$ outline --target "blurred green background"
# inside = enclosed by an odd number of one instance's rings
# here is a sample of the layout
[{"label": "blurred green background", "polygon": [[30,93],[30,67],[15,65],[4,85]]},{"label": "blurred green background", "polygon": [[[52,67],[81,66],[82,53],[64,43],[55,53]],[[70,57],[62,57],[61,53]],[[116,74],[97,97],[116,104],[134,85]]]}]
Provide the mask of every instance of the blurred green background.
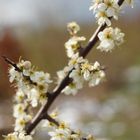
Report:
[{"label": "blurred green background", "polygon": [[[140,8],[140,1],[137,0],[134,5],[133,9],[125,7],[123,11],[121,11],[119,21],[113,21],[113,26],[119,27],[126,35],[124,44],[116,49],[111,53],[102,53],[94,47],[94,48],[87,57],[91,62],[98,61],[107,67],[106,73],[107,75],[107,81],[94,88],[88,88],[86,85],[83,90],[79,91],[78,96],[67,96],[61,95],[53,105],[52,110],[56,107],[60,110],[60,117],[70,123],[71,123],[72,128],[81,129],[86,132],[94,134],[96,137],[117,140],[140,140],[140,110],[139,112],[140,104],[140,53],[139,49],[140,45],[140,35],[139,37],[140,29]],[[29,60],[41,70],[51,73],[52,78],[56,78],[56,71],[61,70],[68,62],[63,44],[68,40],[69,36],[66,30],[66,24],[71,21],[77,21],[81,27],[80,35],[85,36],[88,40],[97,27],[92,12],[87,11],[90,4],[90,0],[85,1],[77,0],[66,1],[64,0],[59,1],[57,0],[52,1],[48,0],[45,1],[41,0],[30,1],[24,0],[19,1],[17,0],[0,0],[1,8],[0,20],[0,55],[5,55],[16,62],[18,62],[19,57]],[[13,131],[14,120],[12,117],[12,98],[16,90],[9,84],[8,77],[8,65],[0,58],[0,136]],[[47,135],[47,131],[43,129],[38,128],[35,139],[45,140]]]}]

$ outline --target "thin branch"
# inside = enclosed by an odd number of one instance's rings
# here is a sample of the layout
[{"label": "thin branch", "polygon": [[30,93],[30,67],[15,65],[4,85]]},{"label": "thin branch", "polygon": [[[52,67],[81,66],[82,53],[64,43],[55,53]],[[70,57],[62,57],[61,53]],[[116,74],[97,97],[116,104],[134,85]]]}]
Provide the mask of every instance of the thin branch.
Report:
[{"label": "thin branch", "polygon": [[[57,126],[59,126],[59,123],[49,115],[48,114],[44,114],[38,113],[39,114],[35,117],[37,118],[34,118],[34,120],[27,124],[26,129],[25,127],[26,133],[27,134],[29,133],[27,132],[35,128],[36,126],[41,120],[46,119],[50,122],[56,125]],[[40,114],[41,114],[41,115],[40,116]]]},{"label": "thin branch", "polygon": [[17,63],[15,63],[11,60],[5,56],[2,56],[3,59],[9,64],[14,67],[16,71],[21,72],[23,71],[15,64]]},{"label": "thin branch", "polygon": [[23,73],[23,72],[17,65],[17,64],[7,57],[6,56],[2,56],[3,59],[9,64],[15,68],[15,70],[21,73],[22,73],[23,77],[28,81],[31,83],[29,84],[38,85],[36,83],[31,80],[29,76],[25,76]]},{"label": "thin branch", "polygon": [[[56,125],[57,126],[61,125],[58,123],[60,122],[58,122],[49,115],[47,113],[45,119],[46,119],[50,122]],[[88,140],[85,138],[81,138],[81,140]],[[73,131],[70,133],[75,134],[77,134]]]},{"label": "thin branch", "polygon": [[59,122],[58,122],[49,115],[48,114],[43,118],[46,119],[50,122],[56,125],[57,126],[59,126]]}]

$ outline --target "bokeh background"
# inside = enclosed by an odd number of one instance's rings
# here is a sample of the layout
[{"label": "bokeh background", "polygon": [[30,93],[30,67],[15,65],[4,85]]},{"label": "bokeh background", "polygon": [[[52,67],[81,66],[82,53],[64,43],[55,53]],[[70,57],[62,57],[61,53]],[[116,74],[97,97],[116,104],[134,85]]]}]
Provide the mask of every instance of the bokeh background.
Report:
[{"label": "bokeh background", "polygon": [[[103,65],[107,67],[106,73],[107,75],[107,81],[97,87],[89,89],[86,85],[83,90],[81,90],[77,96],[67,96],[61,95],[53,105],[52,110],[56,107],[60,110],[60,117],[71,124],[72,128],[77,129],[81,129],[88,133],[93,133],[96,137],[116,140],[140,140],[140,63],[140,34],[140,0],[135,0],[134,7],[132,10],[129,6],[125,6],[121,12],[119,21],[114,21],[113,25],[121,28],[126,33],[125,42],[122,46],[117,48],[111,53],[102,53],[94,48],[88,56],[88,59],[93,62],[97,60]],[[93,15],[88,9],[92,0],[52,0],[0,0],[0,55],[5,55],[13,60],[17,63],[20,56],[25,59],[29,60],[41,70],[49,72],[55,80],[56,75],[56,71],[61,70],[67,63],[67,58],[65,53],[64,44],[69,38],[66,28],[66,24],[71,21],[76,21],[80,24],[81,28],[80,34],[86,36],[88,40],[97,27],[97,25]],[[12,117],[12,98],[15,92],[13,87],[9,84],[7,70],[8,72],[8,65],[0,58],[0,134],[1,140],[3,135],[13,131],[13,126],[14,120]],[[35,138],[37,140],[46,140],[47,135],[47,131],[38,127],[39,131],[37,131]]]}]

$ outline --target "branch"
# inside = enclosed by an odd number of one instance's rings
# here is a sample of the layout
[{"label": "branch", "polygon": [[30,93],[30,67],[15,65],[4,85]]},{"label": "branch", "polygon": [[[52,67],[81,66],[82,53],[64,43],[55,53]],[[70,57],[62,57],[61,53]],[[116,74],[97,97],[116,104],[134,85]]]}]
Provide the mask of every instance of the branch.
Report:
[{"label": "branch", "polygon": [[[46,119],[50,122],[56,125],[57,126],[59,126],[59,122],[58,122],[49,115],[47,114],[45,119]],[[88,140],[85,138],[81,138],[81,140]],[[70,133],[75,134],[77,134],[73,131]]]},{"label": "branch", "polygon": [[9,64],[14,67],[16,71],[21,72],[23,71],[15,64],[17,63],[15,63],[11,60],[5,56],[2,56],[3,59]]},{"label": "branch", "polygon": [[21,72],[23,76],[28,82],[29,80],[30,84],[37,85],[36,83],[31,80],[29,76],[25,76],[22,71],[17,65],[16,63],[11,60],[7,57],[6,56],[2,56],[3,59],[9,64],[15,68],[15,70],[19,72],[20,74]]},{"label": "branch", "polygon": [[[95,32],[90,39],[87,46],[81,51],[80,52],[80,56],[84,57],[84,59],[87,55],[95,45],[98,41],[99,40],[98,35],[99,32],[104,30],[107,26],[105,23],[104,25],[100,25],[96,30]],[[71,81],[71,77],[70,79],[69,76],[73,69],[67,74],[67,75],[64,79],[60,84],[60,85],[53,94],[53,96],[47,104],[48,104],[46,108],[46,110],[48,110],[52,103],[57,97],[66,86],[70,84],[72,80]],[[118,5],[121,6],[123,4],[124,0],[119,0]]]},{"label": "branch", "polygon": [[[27,128],[26,126],[26,130],[25,130],[27,134],[30,134],[32,131],[41,120],[40,116],[44,115],[43,116],[44,118],[47,113],[50,107],[57,97],[58,96],[59,96],[62,90],[73,81],[71,80],[73,79],[69,78],[69,76],[73,69],[72,70],[71,69],[65,78],[64,78],[57,89],[51,94],[50,95],[48,98],[48,102],[47,100],[46,103],[41,108],[33,120],[31,124],[31,126],[30,124]],[[90,39],[87,46],[81,51],[80,52],[80,56],[84,57],[85,58],[90,51],[95,45],[98,41],[99,40],[98,35],[99,32],[104,30],[107,26],[105,23],[104,25],[100,25]],[[123,4],[124,0],[119,0],[118,3],[119,7],[120,6]],[[111,17],[110,19],[112,19]]]},{"label": "branch", "polygon": [[49,115],[47,114],[45,118],[46,119],[50,122],[51,122],[57,126],[59,126],[59,122],[58,122]]},{"label": "branch", "polygon": [[[71,70],[70,70],[66,77],[63,79],[59,86],[56,90],[51,93],[53,94],[47,94],[49,95],[48,97],[48,101],[46,101],[46,102],[40,109],[32,121],[25,129],[25,130],[28,136],[32,131],[42,119],[46,118],[47,119],[54,122],[54,123],[58,123],[53,121],[51,117],[50,119],[47,113],[50,107],[57,97],[58,96],[59,96],[62,90],[68,85],[72,82],[72,80],[69,76],[73,69]],[[98,35],[99,32],[104,30],[107,26],[105,23],[104,25],[100,25],[90,39],[87,45],[83,50],[79,52],[80,56],[84,57],[84,59],[87,55],[95,45],[98,41],[99,40]],[[18,68],[15,64],[5,57],[4,56],[5,61],[9,63],[10,64],[15,67],[15,69],[19,70]],[[118,3],[120,7],[124,1],[125,0],[119,0]],[[82,140],[86,140],[84,137]],[[111,17],[110,19],[112,19]]]}]

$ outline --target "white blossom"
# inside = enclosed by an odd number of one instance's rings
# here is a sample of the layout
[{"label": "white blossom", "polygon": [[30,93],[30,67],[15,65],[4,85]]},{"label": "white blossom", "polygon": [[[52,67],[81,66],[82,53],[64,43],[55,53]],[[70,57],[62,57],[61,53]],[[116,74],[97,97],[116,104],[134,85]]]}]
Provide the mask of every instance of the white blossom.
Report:
[{"label": "white blossom", "polygon": [[93,66],[86,60],[83,64],[82,62],[80,69],[81,67],[81,73],[83,74],[83,78],[87,81],[89,80],[91,75],[91,71],[93,70]]},{"label": "white blossom", "polygon": [[114,41],[115,45],[119,46],[120,45],[124,42],[124,38],[125,34],[121,32],[122,31],[118,28],[115,28],[114,31]]},{"label": "white blossom", "polygon": [[118,46],[120,45],[124,42],[124,38],[125,34],[121,32],[122,31],[118,28],[114,28],[110,27],[103,30],[104,31],[99,32],[98,36],[100,41],[101,41],[98,47],[96,48],[99,49],[102,51],[103,51],[107,52],[110,51],[116,47],[114,46]]},{"label": "white blossom", "polygon": [[80,32],[80,26],[75,22],[70,22],[69,24],[68,22],[67,28],[70,34],[73,35],[74,35],[78,33],[79,30]]},{"label": "white blossom", "polygon": [[72,23],[68,23],[67,28],[71,36],[69,40],[65,43],[66,53],[67,51],[67,56],[70,58],[72,58],[73,55],[77,53],[78,53],[81,48],[81,43],[86,40],[86,38],[82,36],[80,38],[77,34],[80,29],[80,26],[75,22],[70,22]]},{"label": "white blossom", "polygon": [[31,102],[32,107],[37,107],[39,98],[39,94],[36,88],[32,88],[28,93],[28,98]]},{"label": "white blossom", "polygon": [[15,126],[14,130],[20,132],[22,132],[24,130],[25,126],[27,123],[28,122],[32,119],[32,116],[25,114],[27,115],[21,116],[23,117],[16,118],[15,125]]},{"label": "white blossom", "polygon": [[92,77],[89,81],[89,86],[91,87],[92,86],[96,86],[97,85],[104,80],[105,76],[105,75],[104,71],[97,71],[99,72],[95,72],[95,73],[91,75]]},{"label": "white blossom", "polygon": [[70,38],[65,44],[66,51],[67,53],[67,55],[70,59],[75,53],[79,52],[78,51],[81,47],[81,42],[85,41],[86,39],[86,38],[82,36],[83,37],[74,36]]},{"label": "white blossom", "polygon": [[57,130],[47,133],[52,137],[50,140],[67,140],[68,136],[70,135],[69,132],[59,129],[55,129]]},{"label": "white blossom", "polygon": [[[76,68],[78,69],[74,69],[70,74],[69,77],[72,78],[75,83],[77,83],[81,84],[81,88],[84,81],[84,79],[79,68]],[[79,81],[80,81],[80,82],[79,83]]]},{"label": "white blossom", "polygon": [[23,131],[23,130],[25,127],[26,123],[27,123],[25,119],[21,117],[22,118],[17,118],[15,124],[15,128],[14,129],[15,131],[19,131],[19,132]]},{"label": "white blossom", "polygon": [[30,61],[25,61],[23,62],[23,66],[24,70],[23,68],[23,74],[26,76],[30,76],[30,74],[32,70],[31,66],[32,68],[32,65]]},{"label": "white blossom", "polygon": [[65,87],[65,88],[61,91],[67,95],[73,94],[71,95],[77,95],[75,94],[79,91],[78,90],[82,88],[82,84],[78,82],[72,82],[72,83]]},{"label": "white blossom", "polygon": [[64,122],[61,122],[59,126],[58,125],[58,129],[57,127],[54,131],[50,131],[48,134],[51,136],[51,140],[68,140],[68,139],[72,132],[70,128],[69,129],[69,125]]},{"label": "white blossom", "polygon": [[66,67],[62,70],[57,71],[57,75],[58,79],[57,80],[57,84],[60,84],[61,82],[65,77],[68,73],[69,69],[70,68]]},{"label": "white blossom", "polygon": [[118,19],[118,15],[119,9],[118,1],[116,0],[93,0],[92,3],[91,7],[90,5],[90,10],[94,10],[93,11],[95,14],[96,19],[97,19],[99,25],[102,25],[106,23],[109,27],[111,24],[110,18],[113,17],[114,19]]},{"label": "white blossom", "polygon": [[96,61],[93,66],[93,71],[91,72],[91,76],[89,80],[89,86],[91,87],[92,86],[96,86],[97,85],[105,79],[105,74],[104,70],[102,70],[100,65],[99,62]]},{"label": "white blossom", "polygon": [[23,117],[26,113],[25,114],[26,105],[22,103],[18,104],[17,103],[14,107],[14,111],[13,116],[16,118]]},{"label": "white blossom", "polygon": [[16,93],[15,100],[16,102],[20,103],[24,100],[25,96],[24,92],[20,89],[18,89]]},{"label": "white blossom", "polygon": [[11,67],[9,70],[9,80],[11,84],[14,80],[15,80],[20,78],[20,74],[16,71],[14,67]]},{"label": "white blossom", "polygon": [[79,68],[79,64],[84,62],[85,60],[84,61],[83,57],[79,57],[79,54],[77,53],[73,55],[68,64],[69,67],[72,68]]},{"label": "white blossom", "polygon": [[39,92],[42,91],[37,89],[37,88],[33,88],[29,90],[27,94],[28,98],[28,99],[30,102],[32,106],[33,107],[37,107],[39,103],[44,104],[44,103],[47,99],[47,95],[46,92]]},{"label": "white blossom", "polygon": [[40,84],[49,83],[53,82],[50,80],[50,74],[46,73],[45,73],[42,71],[38,71],[34,72],[31,76],[31,80],[34,82]]}]

